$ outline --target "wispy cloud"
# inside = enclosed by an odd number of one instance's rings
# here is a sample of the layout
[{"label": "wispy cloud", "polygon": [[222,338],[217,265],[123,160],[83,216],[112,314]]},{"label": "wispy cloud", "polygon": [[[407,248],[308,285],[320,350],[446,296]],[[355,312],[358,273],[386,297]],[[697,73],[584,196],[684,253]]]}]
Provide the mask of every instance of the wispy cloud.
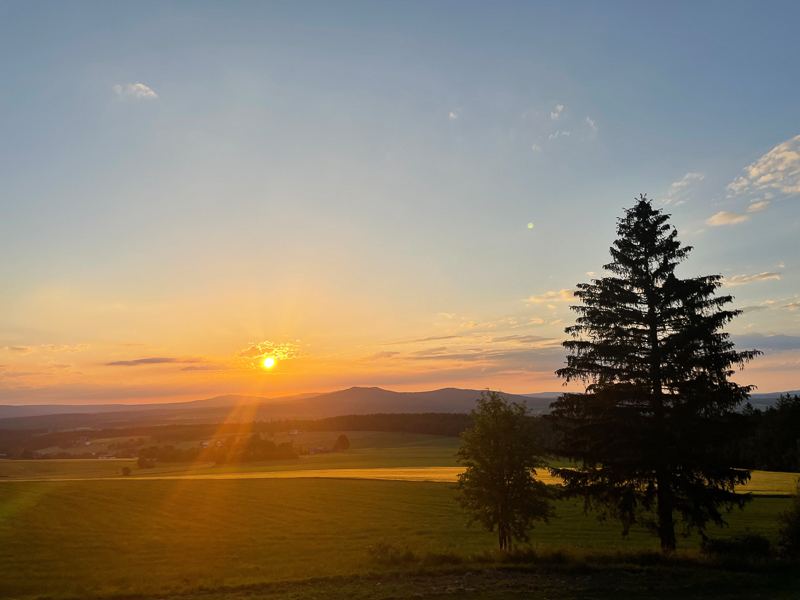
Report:
[{"label": "wispy cloud", "polygon": [[589,140],[593,140],[597,137],[598,129],[596,125],[594,120],[587,116],[585,119],[585,122],[588,126],[590,130],[589,135]]},{"label": "wispy cloud", "polygon": [[230,370],[231,367],[224,365],[196,365],[182,368],[181,371],[211,371]]},{"label": "wispy cloud", "polygon": [[159,97],[152,89],[145,85],[140,83],[136,83],[132,84],[118,84],[114,86],[114,90],[120,98],[129,97],[140,99],[155,99]]},{"label": "wispy cloud", "polygon": [[364,356],[362,360],[370,360],[368,361],[390,358],[401,353],[394,351],[381,351],[375,353]]},{"label": "wispy cloud", "polygon": [[568,302],[574,300],[574,290],[568,289],[562,289],[558,291],[549,291],[539,296],[535,296],[533,295],[528,298],[523,300],[524,302],[529,303],[538,304],[552,302]]},{"label": "wispy cloud", "polygon": [[35,349],[34,347],[26,346],[5,346],[4,349],[8,351],[17,353],[26,354],[33,352]]},{"label": "wispy cloud", "polygon": [[200,358],[184,358],[162,357],[151,357],[141,359],[117,361],[105,363],[106,366],[135,366],[159,364],[165,364],[178,363],[182,364],[187,363],[199,363],[204,361]]},{"label": "wispy cloud", "polygon": [[567,131],[559,131],[561,130],[557,131],[553,134],[549,135],[548,139],[555,139],[559,137],[565,136],[569,136],[571,134]]},{"label": "wispy cloud", "polygon": [[710,226],[718,226],[741,223],[749,219],[752,214],[763,210],[769,206],[769,201],[762,201],[754,203],[749,206],[745,214],[738,214],[726,211],[719,212],[706,220],[706,224]]},{"label": "wispy cloud", "polygon": [[536,152],[541,152],[542,150],[542,148],[536,144],[533,144],[532,146],[532,150]]},{"label": "wispy cloud", "polygon": [[789,196],[800,195],[800,134],[791,139],[778,145],[758,160],[744,169],[745,174],[737,178],[725,188],[730,198],[740,194],[757,192],[761,190],[776,190]]},{"label": "wispy cloud", "polygon": [[532,335],[509,335],[507,336],[495,337],[490,340],[491,343],[509,343],[529,345],[529,344],[544,345],[551,345],[560,341],[556,338]]},{"label": "wispy cloud", "polygon": [[454,112],[450,112],[449,114],[449,118],[450,120],[454,120],[458,118],[458,115]]},{"label": "wispy cloud", "polygon": [[737,309],[740,310],[745,314],[764,311],[770,309],[770,306],[762,305],[751,305],[747,306],[744,306]]},{"label": "wispy cloud", "polygon": [[557,105],[556,109],[552,112],[551,111],[550,116],[551,120],[558,120],[560,115],[564,108],[564,106],[562,105]]},{"label": "wispy cloud", "polygon": [[443,354],[447,351],[447,347],[436,347],[434,348],[427,349],[416,351],[411,353],[412,356],[421,357],[430,356],[434,356]]},{"label": "wispy cloud", "polygon": [[781,351],[784,350],[795,350],[800,349],[800,336],[793,336],[781,334],[763,334],[755,333],[738,336],[733,336],[733,341],[740,347],[747,347]]},{"label": "wispy cloud", "polygon": [[72,353],[85,351],[91,348],[91,344],[64,345],[46,344],[27,346],[29,345],[7,346],[3,349],[10,351],[25,354],[36,352],[68,352]]},{"label": "wispy cloud", "polygon": [[780,280],[780,273],[763,272],[758,274],[748,275],[738,275],[733,277],[729,280],[725,280],[725,285],[732,286],[742,285],[754,282],[770,280]]},{"label": "wispy cloud", "polygon": [[671,184],[666,196],[662,201],[663,205],[668,205],[674,202],[678,205],[684,203],[686,200],[685,196],[688,188],[693,182],[704,180],[704,174],[696,172],[689,172],[680,180]]},{"label": "wispy cloud", "polygon": [[431,336],[409,340],[403,340],[379,344],[370,344],[364,345],[361,347],[373,347],[392,346],[409,344],[424,343],[434,341],[447,340],[465,337],[459,334],[447,335]]}]

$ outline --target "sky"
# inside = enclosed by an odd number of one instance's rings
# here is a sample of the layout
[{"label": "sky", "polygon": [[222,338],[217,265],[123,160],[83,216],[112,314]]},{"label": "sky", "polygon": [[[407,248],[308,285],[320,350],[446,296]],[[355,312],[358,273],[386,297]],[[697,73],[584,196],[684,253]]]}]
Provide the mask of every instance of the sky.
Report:
[{"label": "sky", "polygon": [[[0,404],[174,402],[231,393],[270,396],[371,385],[402,391],[457,387],[530,393],[563,389],[553,371],[564,364],[564,328],[573,322],[571,290],[604,271],[617,220],[641,192],[670,214],[683,242],[695,248],[680,270],[682,276],[721,274],[742,315],[727,328],[739,347],[765,351],[734,379],[764,392],[800,389],[800,38],[800,3],[792,2],[224,2],[0,2]],[[277,362],[270,370],[260,364],[268,356]]]}]

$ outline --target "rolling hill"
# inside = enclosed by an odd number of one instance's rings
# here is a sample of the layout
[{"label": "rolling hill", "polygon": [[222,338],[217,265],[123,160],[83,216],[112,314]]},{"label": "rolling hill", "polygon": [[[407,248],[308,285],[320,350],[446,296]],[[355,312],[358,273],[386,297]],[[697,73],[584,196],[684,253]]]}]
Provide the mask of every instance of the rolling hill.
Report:
[{"label": "rolling hill", "polygon": [[[421,392],[397,392],[375,387],[354,387],[329,393],[299,395],[275,398],[238,395],[228,395],[187,402],[159,404],[57,405],[0,406],[0,429],[25,430],[55,430],[79,428],[101,428],[184,423],[209,423],[227,421],[247,421],[283,418],[305,418],[312,419],[352,414],[401,413],[465,413],[471,410],[480,394],[478,390],[450,388]],[[503,394],[514,401],[525,401],[534,414],[546,413],[559,391],[525,395]],[[775,403],[781,393],[752,394],[750,401],[753,406],[762,409]]]}]

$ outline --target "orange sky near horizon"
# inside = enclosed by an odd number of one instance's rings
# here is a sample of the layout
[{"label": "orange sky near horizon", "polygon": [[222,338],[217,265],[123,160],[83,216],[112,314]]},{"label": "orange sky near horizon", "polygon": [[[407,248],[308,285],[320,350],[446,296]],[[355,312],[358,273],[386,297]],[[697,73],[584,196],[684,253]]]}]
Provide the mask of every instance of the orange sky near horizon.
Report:
[{"label": "orange sky near horizon", "polygon": [[[63,292],[45,294],[24,308],[48,335],[39,343],[0,347],[5,386],[0,391],[0,404],[97,403],[154,403],[192,400],[227,394],[276,397],[298,393],[332,391],[353,386],[376,386],[399,391],[418,391],[452,387],[502,390],[513,394],[565,390],[553,371],[564,363],[563,328],[573,318],[569,306],[570,290],[563,289],[505,301],[506,316],[493,318],[477,313],[440,313],[431,315],[393,314],[391,320],[378,310],[362,309],[347,303],[333,310],[329,296],[318,304],[308,298],[305,306],[285,299],[283,303],[241,301],[239,311],[228,308],[229,296],[192,301],[134,304],[97,301],[91,303]],[[795,371],[785,367],[786,353],[782,353],[780,362],[772,356],[761,357],[734,378],[740,383],[756,384],[763,393],[798,388]],[[266,370],[262,364],[265,357],[275,358],[275,367]],[[107,338],[106,331],[119,332],[116,340]],[[150,337],[159,337],[161,344],[147,343]],[[337,314],[336,321],[327,321],[326,314]],[[580,384],[567,389],[581,390]]]}]

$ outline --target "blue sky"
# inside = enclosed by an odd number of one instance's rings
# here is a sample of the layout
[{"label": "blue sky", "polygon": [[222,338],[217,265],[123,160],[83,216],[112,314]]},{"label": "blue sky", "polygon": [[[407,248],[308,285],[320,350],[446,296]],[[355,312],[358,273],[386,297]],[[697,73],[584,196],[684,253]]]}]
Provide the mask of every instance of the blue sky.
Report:
[{"label": "blue sky", "polygon": [[[0,361],[0,402],[198,397],[219,391],[275,394],[374,384],[403,390],[459,385],[527,392],[558,388],[552,372],[564,359],[557,344],[572,316],[561,292],[603,270],[617,217],[642,192],[670,212],[684,242],[696,246],[684,274],[722,273],[744,314],[729,329],[742,342],[768,351],[739,378],[766,391],[800,388],[800,154],[799,5],[795,2],[472,3],[468,2],[122,3],[0,2]],[[237,357],[255,346],[285,357],[273,372],[241,371]],[[171,358],[124,371],[107,364],[154,358]]]}]

